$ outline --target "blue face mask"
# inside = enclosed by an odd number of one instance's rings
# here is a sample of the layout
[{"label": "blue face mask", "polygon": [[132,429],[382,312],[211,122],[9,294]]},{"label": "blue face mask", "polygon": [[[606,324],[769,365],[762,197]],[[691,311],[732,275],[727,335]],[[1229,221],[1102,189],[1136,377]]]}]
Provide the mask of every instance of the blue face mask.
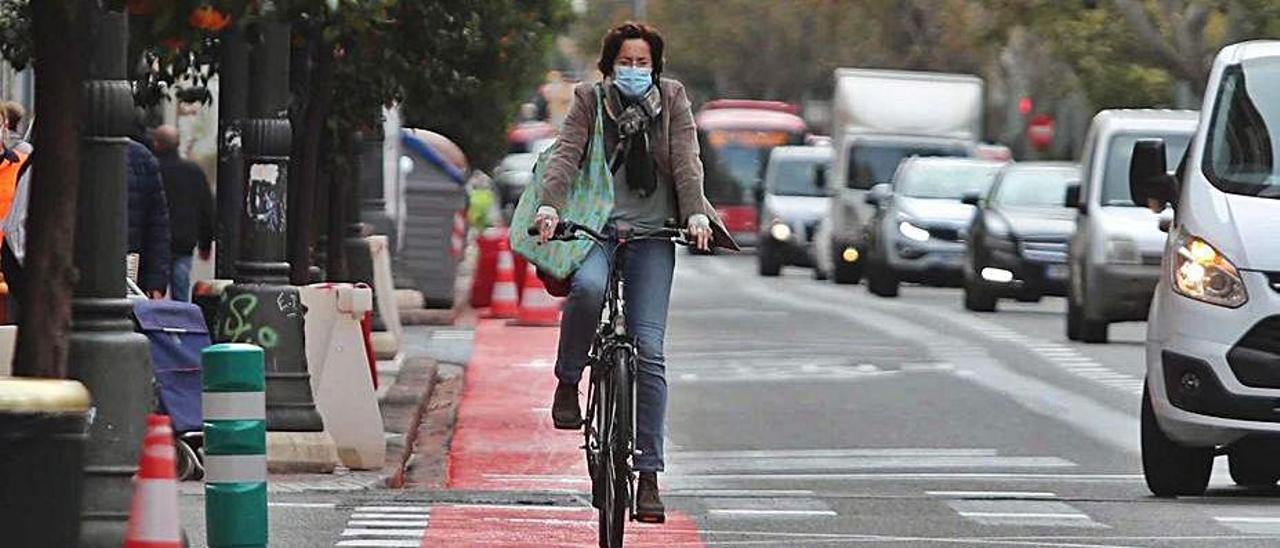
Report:
[{"label": "blue face mask", "polygon": [[638,67],[616,66],[614,70],[613,83],[621,93],[631,98],[643,97],[653,83],[652,67]]}]

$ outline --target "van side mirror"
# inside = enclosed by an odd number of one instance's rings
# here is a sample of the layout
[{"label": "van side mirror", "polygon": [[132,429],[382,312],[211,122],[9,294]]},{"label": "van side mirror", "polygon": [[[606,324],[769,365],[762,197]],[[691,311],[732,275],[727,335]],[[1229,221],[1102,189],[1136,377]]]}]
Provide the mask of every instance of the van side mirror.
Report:
[{"label": "van side mirror", "polygon": [[879,206],[888,200],[892,194],[892,186],[886,183],[880,183],[871,187],[865,197],[865,202],[870,205]]},{"label": "van side mirror", "polygon": [[1079,183],[1072,183],[1067,185],[1064,194],[1064,206],[1072,208],[1080,208],[1080,201],[1081,187]]},{"label": "van side mirror", "polygon": [[965,204],[977,207],[981,201],[981,193],[974,191],[970,191],[964,193],[961,197],[961,202]]},{"label": "van side mirror", "polygon": [[1129,172],[1131,197],[1136,205],[1150,208],[1158,213],[1167,204],[1176,206],[1176,186],[1174,178],[1168,171],[1166,165],[1165,144],[1162,139],[1145,139],[1135,142]]}]

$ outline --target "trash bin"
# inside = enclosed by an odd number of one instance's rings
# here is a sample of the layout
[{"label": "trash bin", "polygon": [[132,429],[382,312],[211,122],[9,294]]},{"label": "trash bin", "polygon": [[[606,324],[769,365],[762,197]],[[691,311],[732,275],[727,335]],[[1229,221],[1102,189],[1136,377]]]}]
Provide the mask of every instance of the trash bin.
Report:
[{"label": "trash bin", "polygon": [[21,378],[0,378],[0,494],[0,530],[4,533],[3,545],[37,548],[78,546],[79,540],[84,446],[88,437],[90,417],[90,395],[83,385],[77,381]]},{"label": "trash bin", "polygon": [[414,166],[406,176],[404,189],[405,213],[402,252],[408,276],[423,294],[428,307],[451,308],[454,300],[454,286],[460,254],[450,250],[455,218],[460,212],[465,214],[467,203],[464,173],[423,137],[420,130],[407,129],[402,132],[401,142]]}]

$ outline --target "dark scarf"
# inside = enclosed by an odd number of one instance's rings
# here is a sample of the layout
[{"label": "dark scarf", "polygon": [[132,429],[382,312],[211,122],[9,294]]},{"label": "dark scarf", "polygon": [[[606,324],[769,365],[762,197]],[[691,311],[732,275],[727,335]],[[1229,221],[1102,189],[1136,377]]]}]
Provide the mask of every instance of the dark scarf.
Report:
[{"label": "dark scarf", "polygon": [[619,131],[619,140],[610,160],[610,169],[614,174],[624,162],[626,166],[626,181],[628,188],[643,197],[651,195],[657,187],[657,177],[648,132],[654,120],[658,119],[662,111],[662,99],[659,86],[653,85],[644,97],[634,100],[624,97],[610,85],[607,94],[610,110]]}]

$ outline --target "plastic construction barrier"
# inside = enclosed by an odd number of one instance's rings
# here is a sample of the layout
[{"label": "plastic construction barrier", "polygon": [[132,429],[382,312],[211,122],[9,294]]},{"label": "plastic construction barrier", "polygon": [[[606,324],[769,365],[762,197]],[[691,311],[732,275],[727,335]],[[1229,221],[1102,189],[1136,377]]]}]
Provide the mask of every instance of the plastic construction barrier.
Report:
[{"label": "plastic construction barrier", "polygon": [[317,407],[336,446],[338,455],[344,466],[359,470],[380,469],[385,463],[386,444],[382,419],[378,406],[368,363],[362,320],[373,307],[372,292],[369,288],[337,283],[333,284],[315,284],[301,288],[302,301],[307,311],[305,319],[307,360]]}]

